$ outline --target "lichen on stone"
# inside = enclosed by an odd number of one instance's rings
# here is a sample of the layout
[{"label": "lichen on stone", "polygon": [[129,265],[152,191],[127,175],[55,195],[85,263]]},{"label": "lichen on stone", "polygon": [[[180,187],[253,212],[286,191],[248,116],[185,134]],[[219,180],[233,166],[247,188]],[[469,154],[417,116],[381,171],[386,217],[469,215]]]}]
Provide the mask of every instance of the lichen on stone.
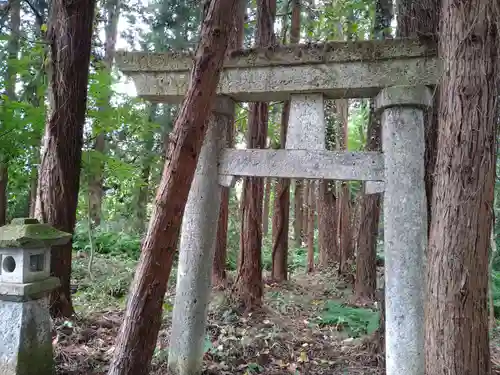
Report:
[{"label": "lichen on stone", "polygon": [[[352,41],[338,41],[323,43],[314,43],[287,45],[281,45],[277,44],[269,47],[262,47],[232,50],[228,52],[228,57],[224,64],[224,68],[247,68],[261,66],[295,65],[368,61],[425,57],[435,57],[437,52],[436,46],[433,42],[416,39],[390,39],[388,40]],[[191,52],[172,51],[165,53],[133,52],[118,52],[116,56],[117,64],[122,71],[127,72],[141,71],[146,72],[156,71],[169,72],[187,71],[191,69],[194,56]]]},{"label": "lichen on stone", "polygon": [[49,247],[55,245],[59,245],[67,243],[70,239],[72,234],[57,230],[48,224],[39,223],[36,219],[27,219],[21,218],[12,220],[11,224],[1,227],[0,228],[0,247],[5,248],[26,248]]}]

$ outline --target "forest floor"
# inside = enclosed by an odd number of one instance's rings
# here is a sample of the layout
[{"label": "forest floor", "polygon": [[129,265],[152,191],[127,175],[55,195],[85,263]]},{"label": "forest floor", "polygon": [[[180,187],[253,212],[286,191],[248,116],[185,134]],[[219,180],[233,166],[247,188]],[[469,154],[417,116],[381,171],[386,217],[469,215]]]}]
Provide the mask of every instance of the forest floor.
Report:
[{"label": "forest floor", "polygon": [[[375,306],[356,307],[349,305],[351,291],[347,284],[331,276],[332,272],[319,272],[311,274],[296,271],[289,282],[279,285],[265,284],[264,307],[255,313],[242,313],[231,302],[230,292],[215,291],[212,295],[205,346],[205,374],[219,374],[318,375],[323,374],[334,375],[383,374],[382,356],[372,352],[370,334],[378,326],[378,313]],[[134,269],[134,262],[97,258],[91,282],[82,260],[76,260],[74,266],[74,281],[78,287],[74,300],[77,316],[73,321],[56,321],[54,340],[56,351],[57,373],[61,375],[89,375],[106,374],[119,327],[123,319],[124,301]],[[166,374],[166,365],[171,313],[174,296],[175,272],[173,272],[164,307],[164,320],[153,359],[152,374]],[[493,363],[500,365],[500,339],[494,331],[492,343]]]}]

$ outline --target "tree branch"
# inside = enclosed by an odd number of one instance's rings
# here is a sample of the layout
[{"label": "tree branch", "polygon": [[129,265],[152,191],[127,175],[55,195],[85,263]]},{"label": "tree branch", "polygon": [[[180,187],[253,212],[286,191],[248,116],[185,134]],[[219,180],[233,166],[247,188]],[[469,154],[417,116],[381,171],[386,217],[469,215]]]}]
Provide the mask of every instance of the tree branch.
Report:
[{"label": "tree branch", "polygon": [[[42,25],[45,23],[44,20],[43,14],[41,14],[37,8],[28,0],[24,0],[28,5],[33,12],[37,21],[40,24],[38,25]],[[11,1],[13,0],[9,0]]]}]

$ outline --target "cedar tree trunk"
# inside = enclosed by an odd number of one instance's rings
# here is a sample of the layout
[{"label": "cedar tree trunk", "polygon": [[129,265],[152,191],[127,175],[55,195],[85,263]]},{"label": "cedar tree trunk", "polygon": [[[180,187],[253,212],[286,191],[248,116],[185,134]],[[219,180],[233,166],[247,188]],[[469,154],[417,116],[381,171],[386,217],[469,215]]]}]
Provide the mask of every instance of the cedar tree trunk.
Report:
[{"label": "cedar tree trunk", "polygon": [[[227,237],[229,213],[229,209],[230,187],[221,187],[221,201],[219,213],[219,218],[217,232],[217,237],[212,272],[212,285],[217,288],[225,286],[227,277],[226,272],[227,244]],[[245,16],[246,10],[245,6],[246,0],[238,0],[236,12],[233,21],[233,26],[234,30],[231,36],[228,46],[228,51],[241,48],[243,44]],[[226,130],[226,147],[233,147],[234,139],[234,116]]]},{"label": "cedar tree trunk", "polygon": [[336,262],[338,262],[338,245],[337,241],[336,208],[335,183],[333,181],[323,180],[319,180],[318,215],[318,220],[319,266],[323,268],[333,265]]},{"label": "cedar tree trunk", "polygon": [[[51,74],[50,85],[52,100],[49,118],[45,131],[45,145],[42,156],[39,177],[39,192],[40,214],[43,221],[62,231],[74,233],[79,187],[84,125],[85,118],[93,20],[95,4],[95,0],[82,0],[75,3],[62,0],[53,0],[51,4],[51,15],[47,37],[50,46],[51,58]],[[61,280],[61,287],[51,293],[50,308],[52,317],[70,317],[73,313],[70,290],[72,243],[66,245],[52,247],[51,274]]]},{"label": "cedar tree trunk", "polygon": [[432,217],[428,250],[427,270],[426,345],[426,375],[438,375],[491,374],[487,306],[489,241],[493,215],[495,168],[496,162],[495,153],[499,72],[499,57],[498,0],[471,0],[459,1],[443,0],[439,36],[439,51],[445,74],[441,77],[436,169],[434,190],[432,198]]},{"label": "cedar tree trunk", "polygon": [[[441,0],[421,0],[417,1],[409,0],[400,0],[397,7],[398,14],[397,36],[401,38],[420,38],[435,43],[437,40],[437,35],[440,18],[440,10]],[[429,230],[432,219],[432,210],[431,206],[434,181],[434,174],[437,151],[437,127],[439,104],[439,87],[433,87],[434,100],[433,106],[426,111],[424,120],[425,132],[425,178],[427,202],[428,223]]]},{"label": "cedar tree trunk", "polygon": [[[351,209],[350,190],[347,182],[343,181],[340,184],[340,189],[338,203],[338,227],[340,258],[339,273],[350,273],[350,263],[352,260],[354,254],[352,244],[351,221]],[[338,145],[340,150],[347,151],[348,149],[348,99],[340,99],[336,101],[336,107],[340,118],[339,127],[339,133],[343,135],[339,139]]]},{"label": "cedar tree trunk", "polygon": [[[274,208],[272,226],[273,243],[272,254],[272,269],[271,278],[275,281],[279,282],[287,280],[287,266],[288,244],[289,220],[290,180],[285,178],[279,178],[276,183],[274,202]],[[286,140],[290,107],[290,102],[286,101],[283,105],[281,124],[280,146],[284,147]]]},{"label": "cedar tree trunk", "polygon": [[[356,269],[355,286],[355,294],[357,299],[365,299],[372,300],[375,296],[377,272],[376,271],[376,254],[382,194],[366,194],[362,193],[359,233],[357,241]],[[381,151],[381,124],[380,117],[373,111],[373,101],[370,102],[370,114],[367,134],[368,136],[366,148],[367,151]]]},{"label": "cedar tree trunk", "polygon": [[[273,280],[280,281],[287,280],[287,260],[288,250],[289,228],[290,194],[290,179],[283,179],[281,178],[277,180],[274,201],[273,224],[273,239],[272,262],[272,276]],[[290,42],[294,44],[298,43],[300,36],[300,13],[301,9],[300,0],[294,0],[292,7]],[[285,148],[290,108],[290,102],[286,101],[283,105],[281,124],[280,141],[280,147]]]},{"label": "cedar tree trunk", "polygon": [[308,195],[308,208],[307,245],[308,249],[307,256],[307,272],[314,272],[314,238],[315,220],[316,182],[315,180],[310,180],[308,186],[309,184]]},{"label": "cedar tree trunk", "polygon": [[[366,195],[362,191],[360,219],[360,223],[357,241],[356,267],[355,288],[355,294],[358,299],[373,299],[375,295],[377,277],[376,268],[376,254],[379,225],[380,212],[382,197],[382,193]],[[376,39],[385,39],[391,36],[390,30],[393,12],[393,6],[392,1],[386,0],[376,0],[375,13],[374,35]],[[381,122],[380,115],[375,113],[373,100],[370,104],[369,122],[367,132],[367,138],[366,151],[382,151],[381,138]]]},{"label": "cedar tree trunk", "polygon": [[[143,152],[144,154],[141,161],[141,169],[138,184],[139,184],[137,193],[134,226],[135,230],[139,232],[143,232],[146,226],[147,210],[147,206],[149,199],[150,192],[149,187],[149,183],[151,171],[151,167],[153,160],[153,153],[154,135],[152,132],[148,132],[143,135]],[[149,109],[149,122],[152,123],[156,120],[156,116],[158,105],[155,103],[151,103]]]},{"label": "cedar tree trunk", "polygon": [[[9,24],[10,32],[7,48],[8,56],[7,66],[5,72],[4,82],[6,95],[13,104],[16,100],[15,86],[17,70],[14,64],[15,64],[19,50],[20,24],[20,19],[21,5],[20,0],[13,0],[9,2],[10,6],[8,11],[10,20]],[[0,162],[0,226],[5,225],[7,220],[8,196],[7,194],[9,174],[8,175],[9,155],[2,154]]]},{"label": "cedar tree trunk", "polygon": [[295,247],[299,249],[302,245],[303,235],[303,190],[304,180],[299,179],[295,179],[294,182],[294,235]]},{"label": "cedar tree trunk", "polygon": [[194,59],[190,82],[171,137],[162,177],[156,198],[153,212],[141,250],[141,255],[132,285],[123,322],[117,340],[109,375],[145,375],[149,373],[149,367],[154,351],[161,322],[163,300],[171,270],[183,215],[188,195],[193,178],[206,129],[207,122],[215,97],[215,92],[218,82],[232,27],[232,18],[234,14],[237,0],[211,0],[201,30],[200,40]]},{"label": "cedar tree trunk", "polygon": [[[318,237],[319,259],[319,266],[323,268],[331,266],[339,261],[338,231],[337,220],[337,198],[335,181],[319,180],[317,208],[318,214]],[[325,102],[326,109],[325,114],[326,126],[326,148],[334,151],[337,146],[337,132],[336,109],[334,105],[334,101],[330,100]]]},{"label": "cedar tree trunk", "polygon": [[[247,177],[245,183],[242,220],[242,240],[240,244],[240,265],[236,285],[238,297],[246,309],[251,309],[261,305],[263,292],[261,255],[262,243],[262,219],[264,180],[258,177]],[[250,117],[248,123],[247,148],[258,148],[262,149],[266,147],[268,120],[268,104],[263,102],[250,104]],[[257,0],[257,26],[256,39],[258,47],[269,47],[275,44],[274,29],[274,23],[276,11],[276,0]]]},{"label": "cedar tree trunk", "polygon": [[272,179],[269,177],[265,179],[264,201],[263,206],[263,216],[262,220],[263,232],[263,237],[267,236],[269,228],[270,203],[270,199],[272,186]]},{"label": "cedar tree trunk", "polygon": [[309,206],[308,201],[309,203],[309,194],[310,180],[305,179],[304,181],[303,179],[302,198],[302,223],[304,242],[308,243],[307,242],[308,230],[308,225],[309,213],[308,215]]},{"label": "cedar tree trunk", "polygon": [[7,162],[1,162],[0,165],[0,226],[6,225],[7,204],[8,204],[7,190],[8,180],[8,166]]}]

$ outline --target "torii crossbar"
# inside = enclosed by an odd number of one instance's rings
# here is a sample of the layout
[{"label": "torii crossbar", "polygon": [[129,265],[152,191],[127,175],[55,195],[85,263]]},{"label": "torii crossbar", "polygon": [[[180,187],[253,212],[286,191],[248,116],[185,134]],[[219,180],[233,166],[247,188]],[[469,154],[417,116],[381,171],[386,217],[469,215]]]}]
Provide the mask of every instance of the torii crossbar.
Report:
[{"label": "torii crossbar", "polygon": [[[427,239],[427,219],[424,180],[424,111],[433,103],[429,87],[437,83],[440,72],[435,46],[412,40],[395,39],[382,41],[338,42],[323,44],[280,46],[269,49],[251,49],[232,51],[224,66],[218,88],[218,96],[187,202],[182,228],[176,295],[170,344],[169,368],[174,374],[187,375],[201,372],[204,334],[210,291],[210,274],[215,245],[221,193],[220,186],[231,186],[235,176],[259,176],[316,179],[367,181],[366,192],[385,192],[384,207],[386,335],[386,371],[388,375],[424,375],[424,282],[423,254]],[[352,98],[375,97],[375,108],[381,112],[383,152],[335,152],[326,150],[324,99]],[[224,131],[234,110],[234,101],[258,101],[290,100],[290,117],[285,150],[242,150],[225,148]],[[179,103],[186,92],[193,56],[182,53],[168,53],[160,54],[119,52],[117,56],[118,67],[134,80],[139,96],[155,102]]]}]

